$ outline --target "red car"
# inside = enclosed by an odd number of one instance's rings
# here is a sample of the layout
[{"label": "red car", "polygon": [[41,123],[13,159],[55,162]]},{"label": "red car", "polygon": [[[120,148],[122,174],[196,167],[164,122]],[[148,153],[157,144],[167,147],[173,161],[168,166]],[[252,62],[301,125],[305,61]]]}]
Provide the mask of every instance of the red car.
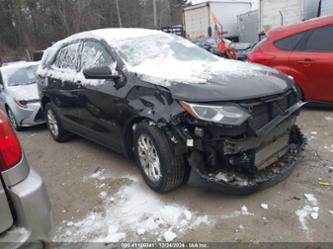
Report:
[{"label": "red car", "polygon": [[252,51],[248,55],[248,61],[263,64],[277,69],[285,73],[294,77],[298,89],[304,100],[312,102],[333,102],[333,16],[327,16],[329,17],[317,18],[302,22],[294,25],[277,28],[268,33],[266,38],[256,45]]}]

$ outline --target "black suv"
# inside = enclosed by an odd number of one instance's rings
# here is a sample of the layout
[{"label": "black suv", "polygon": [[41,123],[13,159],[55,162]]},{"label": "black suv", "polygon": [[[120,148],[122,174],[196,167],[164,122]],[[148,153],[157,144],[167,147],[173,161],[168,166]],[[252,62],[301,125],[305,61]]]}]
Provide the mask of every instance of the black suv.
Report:
[{"label": "black suv", "polygon": [[77,34],[56,43],[45,52],[38,73],[40,92],[49,130],[54,139],[59,142],[67,141],[74,133],[135,159],[147,184],[156,192],[164,192],[177,188],[191,177],[211,187],[232,193],[249,193],[282,180],[292,171],[304,144],[304,139],[295,121],[303,102],[299,100],[295,91],[293,79],[273,69],[253,64],[221,59],[198,47],[185,39],[157,31],[140,29],[103,29]]}]

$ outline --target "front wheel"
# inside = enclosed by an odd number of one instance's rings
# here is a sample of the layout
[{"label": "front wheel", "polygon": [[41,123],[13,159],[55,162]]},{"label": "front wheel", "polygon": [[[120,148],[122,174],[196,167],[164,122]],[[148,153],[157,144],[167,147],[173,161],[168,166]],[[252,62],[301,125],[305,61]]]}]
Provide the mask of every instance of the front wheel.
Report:
[{"label": "front wheel", "polygon": [[147,122],[143,122],[138,124],[134,132],[134,141],[133,141],[135,157],[144,179],[148,186],[157,192],[161,193],[170,191],[180,186],[184,182],[185,176],[185,164],[183,156],[176,156],[173,151],[170,143],[165,134],[160,129],[155,126],[150,126]]},{"label": "front wheel", "polygon": [[71,135],[70,133],[66,131],[63,127],[60,119],[55,110],[55,108],[53,104],[52,103],[48,103],[45,108],[45,115],[48,129],[54,140],[58,142],[64,142],[70,139]]},{"label": "front wheel", "polygon": [[7,114],[10,121],[12,125],[16,131],[21,131],[22,129],[22,128],[17,122],[14,114],[10,108],[7,109]]}]

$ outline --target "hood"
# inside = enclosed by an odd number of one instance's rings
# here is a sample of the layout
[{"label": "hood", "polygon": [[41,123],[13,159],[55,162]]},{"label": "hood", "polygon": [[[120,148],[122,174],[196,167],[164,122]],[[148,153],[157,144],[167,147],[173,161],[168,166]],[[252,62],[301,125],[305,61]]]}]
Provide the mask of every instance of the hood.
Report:
[{"label": "hood", "polygon": [[7,87],[7,91],[11,96],[17,100],[21,101],[38,100],[39,98],[38,88],[37,83],[33,83],[35,84],[23,85],[15,86],[11,86]]},{"label": "hood", "polygon": [[195,102],[226,101],[234,101],[252,99],[274,95],[282,93],[291,87],[291,80],[285,75],[274,69],[256,64],[247,63],[238,61],[223,59],[219,59],[215,62],[208,62],[196,61],[184,62],[174,61],[173,64],[153,65],[141,65],[132,69],[142,80],[168,88],[176,99]]}]

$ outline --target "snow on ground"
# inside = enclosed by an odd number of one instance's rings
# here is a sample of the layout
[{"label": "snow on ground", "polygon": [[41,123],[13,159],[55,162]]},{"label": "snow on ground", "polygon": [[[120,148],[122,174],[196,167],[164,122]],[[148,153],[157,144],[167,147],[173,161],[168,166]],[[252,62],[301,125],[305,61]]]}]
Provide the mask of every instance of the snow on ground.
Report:
[{"label": "snow on ground", "polygon": [[303,231],[308,232],[309,230],[308,226],[308,222],[307,220],[309,216],[311,216],[313,220],[317,220],[319,217],[319,210],[320,208],[318,207],[319,203],[316,197],[311,193],[305,193],[304,195],[307,201],[307,206],[306,204],[303,208],[296,211],[296,215],[298,216],[301,227]]},{"label": "snow on ground", "polygon": [[[132,183],[119,189],[112,197],[105,191],[101,191],[98,195],[103,202],[104,206],[102,212],[90,212],[86,217],[81,220],[64,222],[64,225],[56,231],[54,241],[63,242],[118,242],[124,240],[135,239],[139,237],[143,239],[151,239],[161,241],[171,241],[188,230],[204,225],[208,226],[215,223],[214,219],[206,215],[203,215],[182,205],[174,203],[168,203],[161,200],[157,194],[144,188],[134,176],[127,178]],[[83,179],[85,181],[89,180],[101,181],[106,179],[111,182],[113,178],[110,174],[106,174],[104,170],[98,170],[93,174]],[[97,187],[101,183],[96,183]]]}]

